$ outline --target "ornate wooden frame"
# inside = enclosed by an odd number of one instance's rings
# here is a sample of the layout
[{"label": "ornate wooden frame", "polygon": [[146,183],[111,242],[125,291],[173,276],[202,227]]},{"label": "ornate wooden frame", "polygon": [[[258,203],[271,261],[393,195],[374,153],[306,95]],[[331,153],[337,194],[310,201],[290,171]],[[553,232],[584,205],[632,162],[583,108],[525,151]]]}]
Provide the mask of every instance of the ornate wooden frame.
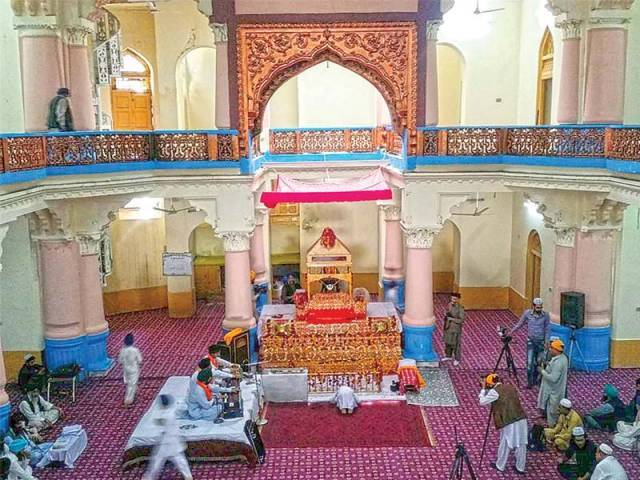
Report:
[{"label": "ornate wooden frame", "polygon": [[391,22],[387,23],[330,23],[308,24],[238,24],[237,37],[238,100],[241,152],[244,156],[247,151],[247,133],[251,132],[255,136],[261,129],[264,110],[273,93],[286,81],[312,66],[328,60],[348,68],[371,82],[380,92],[387,103],[396,132],[401,135],[405,129],[414,132],[416,125],[417,91],[417,25],[412,22]]}]

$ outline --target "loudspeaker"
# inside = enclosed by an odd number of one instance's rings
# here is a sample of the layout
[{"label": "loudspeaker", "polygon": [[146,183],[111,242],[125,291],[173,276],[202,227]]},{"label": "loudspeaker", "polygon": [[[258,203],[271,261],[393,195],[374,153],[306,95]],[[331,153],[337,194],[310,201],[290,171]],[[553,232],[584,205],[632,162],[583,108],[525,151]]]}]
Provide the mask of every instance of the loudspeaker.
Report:
[{"label": "loudspeaker", "polygon": [[561,325],[569,327],[573,326],[577,329],[583,328],[584,324],[585,308],[585,297],[584,293],[576,292],[561,292],[561,300],[560,313]]}]

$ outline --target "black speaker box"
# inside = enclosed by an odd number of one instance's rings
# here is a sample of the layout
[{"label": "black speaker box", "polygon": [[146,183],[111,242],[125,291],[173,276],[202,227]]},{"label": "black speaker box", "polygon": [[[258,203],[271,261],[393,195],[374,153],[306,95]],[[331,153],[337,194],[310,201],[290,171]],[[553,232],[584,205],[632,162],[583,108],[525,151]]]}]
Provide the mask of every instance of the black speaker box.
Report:
[{"label": "black speaker box", "polygon": [[585,306],[585,294],[578,292],[561,292],[561,300],[560,313],[561,325],[578,329],[582,328],[584,326]]}]

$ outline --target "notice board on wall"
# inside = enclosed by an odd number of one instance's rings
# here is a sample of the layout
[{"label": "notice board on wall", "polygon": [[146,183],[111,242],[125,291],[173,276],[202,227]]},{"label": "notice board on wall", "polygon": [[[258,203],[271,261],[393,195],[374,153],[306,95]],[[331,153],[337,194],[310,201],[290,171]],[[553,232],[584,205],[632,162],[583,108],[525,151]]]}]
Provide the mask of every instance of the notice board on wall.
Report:
[{"label": "notice board on wall", "polygon": [[191,276],[193,273],[193,257],[191,253],[179,253],[165,252],[163,255],[163,276]]}]

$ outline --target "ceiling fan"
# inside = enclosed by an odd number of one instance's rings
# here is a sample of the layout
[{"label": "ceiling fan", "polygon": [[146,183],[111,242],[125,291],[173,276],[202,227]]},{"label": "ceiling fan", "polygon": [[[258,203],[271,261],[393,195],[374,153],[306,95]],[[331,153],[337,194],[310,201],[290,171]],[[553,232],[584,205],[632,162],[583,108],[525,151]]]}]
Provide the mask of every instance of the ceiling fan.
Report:
[{"label": "ceiling fan", "polygon": [[505,8],[497,8],[484,10],[480,10],[480,0],[476,0],[476,7],[473,13],[474,14],[476,15],[505,10]]},{"label": "ceiling fan", "polygon": [[167,209],[155,206],[151,208],[153,208],[153,210],[159,211],[169,215],[175,214],[183,212],[191,213],[195,213],[199,211],[197,207],[190,206],[178,209],[176,209],[172,204],[171,208]]},{"label": "ceiling fan", "polygon": [[[482,208],[479,207],[479,202],[484,201],[484,198],[480,198],[478,193],[476,193],[475,203],[476,203],[475,207],[473,212],[452,212],[451,215],[462,216],[473,216],[475,217],[480,216],[486,211],[490,210],[490,207],[486,207]],[[471,201],[472,202],[475,200],[469,199],[467,202]]]}]

